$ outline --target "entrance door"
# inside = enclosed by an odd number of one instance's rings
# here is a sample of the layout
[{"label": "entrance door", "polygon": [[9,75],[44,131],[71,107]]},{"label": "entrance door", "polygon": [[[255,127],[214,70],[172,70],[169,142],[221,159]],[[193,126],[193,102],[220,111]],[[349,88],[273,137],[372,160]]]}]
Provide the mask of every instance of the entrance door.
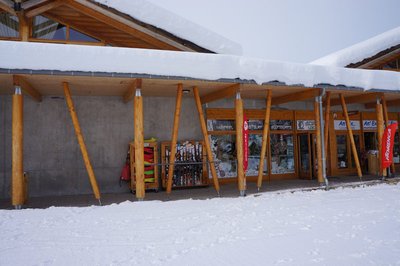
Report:
[{"label": "entrance door", "polygon": [[297,135],[298,139],[299,161],[299,177],[302,179],[312,179],[312,151],[310,143],[310,135],[309,133],[305,133],[303,134],[299,134]]},{"label": "entrance door", "polygon": [[317,172],[318,166],[316,150],[316,135],[313,133],[303,133],[298,135],[299,164],[300,169],[299,170],[299,177],[302,179],[312,179],[317,177]]}]

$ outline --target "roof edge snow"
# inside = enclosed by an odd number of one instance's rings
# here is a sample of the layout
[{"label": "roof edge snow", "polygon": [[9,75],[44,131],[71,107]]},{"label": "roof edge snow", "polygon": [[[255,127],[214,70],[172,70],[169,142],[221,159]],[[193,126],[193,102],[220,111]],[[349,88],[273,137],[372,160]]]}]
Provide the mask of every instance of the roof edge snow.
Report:
[{"label": "roof edge snow", "polygon": [[124,14],[135,20],[137,20],[152,26],[165,32],[182,39],[202,48],[216,53],[242,55],[242,49],[241,45],[195,23],[154,4],[144,0],[90,0],[91,2],[111,9],[122,14]]},{"label": "roof edge snow", "polygon": [[156,50],[112,47],[57,44],[4,41],[0,41],[0,68],[3,73],[13,73],[31,71],[39,72],[44,71],[74,72],[87,73],[104,73],[110,75],[117,73],[121,75],[136,75],[166,77],[180,77],[186,79],[198,79],[211,81],[228,80],[244,83],[255,81],[258,85],[274,82],[279,82],[287,86],[296,85],[301,85],[305,87],[314,87],[323,84],[337,87],[360,88],[366,90],[372,89],[400,92],[400,73],[387,71],[351,69],[265,60],[240,56]]},{"label": "roof edge snow", "polygon": [[371,38],[343,49],[320,58],[309,63],[312,64],[329,66],[344,67],[353,65],[357,65],[367,59],[372,59],[376,56],[382,52],[391,50],[396,47],[400,45],[400,27],[397,27]]}]

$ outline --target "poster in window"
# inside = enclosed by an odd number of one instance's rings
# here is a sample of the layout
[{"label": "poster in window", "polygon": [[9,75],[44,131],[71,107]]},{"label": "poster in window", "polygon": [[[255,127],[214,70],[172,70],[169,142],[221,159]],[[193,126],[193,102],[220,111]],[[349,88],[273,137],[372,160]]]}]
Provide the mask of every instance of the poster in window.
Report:
[{"label": "poster in window", "polygon": [[[249,157],[248,168],[246,172],[247,177],[248,176],[258,176],[259,167],[262,144],[262,135],[250,134],[249,137]],[[268,172],[267,171],[267,160],[265,157],[264,162],[263,173],[265,176]]]},{"label": "poster in window", "polygon": [[235,142],[235,135],[210,135],[210,141],[211,149],[213,154],[214,162],[218,177],[221,178],[226,178],[237,177],[236,149]]}]

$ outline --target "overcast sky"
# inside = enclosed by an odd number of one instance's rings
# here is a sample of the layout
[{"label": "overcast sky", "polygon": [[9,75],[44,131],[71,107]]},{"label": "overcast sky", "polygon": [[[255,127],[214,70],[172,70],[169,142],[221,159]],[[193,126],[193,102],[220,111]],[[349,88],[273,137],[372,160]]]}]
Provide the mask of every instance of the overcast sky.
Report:
[{"label": "overcast sky", "polygon": [[150,0],[150,1],[241,44],[243,48],[244,55],[268,59],[306,63],[330,53],[367,39],[390,29],[400,26],[400,0],[196,0]]}]

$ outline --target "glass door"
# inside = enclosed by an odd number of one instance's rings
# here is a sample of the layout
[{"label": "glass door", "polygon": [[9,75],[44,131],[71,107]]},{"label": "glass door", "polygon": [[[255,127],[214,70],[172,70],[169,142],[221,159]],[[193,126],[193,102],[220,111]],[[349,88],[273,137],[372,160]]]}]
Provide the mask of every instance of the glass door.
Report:
[{"label": "glass door", "polygon": [[299,161],[299,177],[303,179],[312,179],[312,173],[311,168],[312,156],[310,144],[310,138],[308,133],[304,133],[306,134],[298,134],[298,139]]}]

